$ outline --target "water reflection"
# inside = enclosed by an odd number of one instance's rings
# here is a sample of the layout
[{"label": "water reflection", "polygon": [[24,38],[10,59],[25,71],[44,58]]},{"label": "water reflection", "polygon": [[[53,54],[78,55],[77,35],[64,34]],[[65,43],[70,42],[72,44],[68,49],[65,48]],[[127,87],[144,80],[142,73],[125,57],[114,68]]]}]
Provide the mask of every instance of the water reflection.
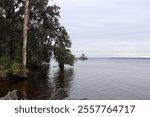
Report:
[{"label": "water reflection", "polygon": [[33,72],[35,73],[31,73],[29,77],[30,77],[27,81],[26,89],[27,93],[27,99],[49,99],[50,95],[51,97],[52,89],[51,84],[48,80],[48,78],[46,72],[40,72],[42,73],[36,72],[37,73]]},{"label": "water reflection", "polygon": [[66,68],[66,69],[62,71],[61,72],[58,68],[56,72],[53,72],[53,70],[50,76],[52,78],[51,81],[53,81],[53,86],[55,91],[59,91],[58,90],[60,91],[56,93],[53,99],[63,99],[69,96],[68,95],[68,94],[70,90],[71,84],[73,82],[71,82],[73,79],[73,74],[74,72],[72,68]]},{"label": "water reflection", "polygon": [[[53,96],[54,97],[51,99],[63,99],[68,96],[68,92],[70,88],[70,81],[71,81],[73,77],[72,78],[73,73],[73,69],[69,68],[68,68],[63,71],[59,71],[58,67],[52,70],[51,71],[51,66],[50,68],[46,69],[48,68],[41,69],[39,73],[39,71],[34,71],[29,74],[29,78],[27,80],[19,81],[0,81],[0,97],[1,97],[7,94],[9,92],[7,91],[18,90],[17,94],[19,99],[25,99],[36,100],[44,100],[42,99],[46,100]],[[59,91],[54,96],[53,95],[58,89]]]},{"label": "water reflection", "polygon": [[[125,100],[130,99],[150,99],[150,77],[149,79],[150,74],[149,70],[150,66],[150,59],[88,59],[88,61],[77,61],[77,64],[73,67],[66,66],[64,71],[59,71],[58,65],[51,63],[50,69],[44,68],[40,71],[35,71],[29,74],[29,79],[22,81],[0,81],[0,97],[1,97],[7,94],[9,90],[18,90],[18,93],[19,99],[42,99],[46,100],[52,97],[52,99],[103,99],[107,100],[112,99],[121,99]],[[57,94],[53,96],[54,92]]]}]

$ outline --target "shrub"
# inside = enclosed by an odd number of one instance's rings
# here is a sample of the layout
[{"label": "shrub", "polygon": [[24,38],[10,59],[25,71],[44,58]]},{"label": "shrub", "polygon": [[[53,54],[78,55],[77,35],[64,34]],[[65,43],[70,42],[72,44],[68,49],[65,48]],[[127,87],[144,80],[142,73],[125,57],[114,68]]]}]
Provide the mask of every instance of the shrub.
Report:
[{"label": "shrub", "polygon": [[3,68],[3,69],[7,69],[7,68],[10,63],[11,62],[9,57],[5,56],[2,56],[0,59],[0,69]]},{"label": "shrub", "polygon": [[18,75],[20,73],[21,65],[20,64],[15,62],[11,62],[9,66],[9,70],[8,71],[10,75]]},{"label": "shrub", "polygon": [[3,69],[5,70],[0,70],[0,78],[5,78],[7,75],[8,70]]},{"label": "shrub", "polygon": [[5,78],[9,76],[13,76],[11,77],[15,76],[15,77],[20,75],[23,74],[27,74],[28,73],[28,69],[22,69],[21,64],[17,63],[19,62],[14,61],[10,61],[10,59],[8,57],[4,56],[0,58],[0,78]]}]

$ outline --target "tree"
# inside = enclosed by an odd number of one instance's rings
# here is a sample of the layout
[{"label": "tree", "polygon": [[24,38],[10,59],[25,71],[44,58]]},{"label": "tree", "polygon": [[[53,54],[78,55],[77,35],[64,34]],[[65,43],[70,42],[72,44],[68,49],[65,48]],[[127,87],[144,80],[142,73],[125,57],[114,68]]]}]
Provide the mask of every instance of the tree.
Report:
[{"label": "tree", "polygon": [[[62,64],[60,60],[62,58],[57,57],[59,52],[60,54],[64,52],[69,55],[71,55],[71,50],[70,52],[71,45],[71,41],[64,27],[59,23],[60,13],[60,7],[59,7],[55,5],[48,5],[48,0],[32,0],[28,1],[20,0],[1,0],[0,3],[0,57],[5,56],[18,63],[22,63],[22,67],[25,68],[25,67],[38,66],[43,62],[41,61],[45,61],[49,62],[51,56],[54,54],[55,57],[59,64]],[[26,6],[27,2],[29,2],[29,7]],[[30,12],[26,11],[26,8],[28,8]],[[64,62],[65,65],[68,62]],[[28,31],[27,28],[27,23],[28,25]],[[27,41],[27,37],[28,39],[28,44]],[[66,58],[65,61],[67,60]]]},{"label": "tree", "polygon": [[27,41],[27,34],[28,22],[29,10],[28,6],[29,8],[29,0],[25,0],[25,5],[24,16],[24,20],[23,31],[23,35],[22,48],[22,68],[25,69],[26,69],[26,57],[27,51],[26,53]]},{"label": "tree", "polygon": [[66,64],[70,65],[74,65],[75,60],[75,56],[72,54],[71,53],[70,49],[68,48],[71,48],[71,41],[67,32],[66,33],[66,29],[64,27],[60,27],[59,30],[59,32],[56,40],[54,45],[53,52],[55,60],[58,62],[60,70],[63,70],[64,69],[64,65]]},{"label": "tree", "polygon": [[37,1],[38,0],[34,0],[30,2],[30,8],[29,25],[30,29],[28,30],[29,34],[28,38],[29,38],[27,50],[28,50],[28,57],[27,61],[29,64],[30,65],[36,65],[41,64],[42,61],[46,61],[49,62],[52,51],[52,41],[54,41],[56,37],[57,29],[58,25],[60,25],[58,21],[59,17],[59,7],[55,6],[47,6],[48,2],[47,0],[43,0]]},{"label": "tree", "polygon": [[74,66],[75,58],[75,57],[72,53],[71,55],[71,51],[68,49],[64,48],[56,47],[54,51],[54,56],[59,65],[60,70],[64,70],[64,65],[67,64],[72,66],[73,64]]},{"label": "tree", "polygon": [[23,2],[20,0],[1,0],[0,3],[0,57],[5,56],[9,57],[11,60],[15,60],[15,59],[20,57],[21,51],[20,52],[20,47],[22,32],[22,19],[23,11],[22,13],[23,5],[19,5]]}]

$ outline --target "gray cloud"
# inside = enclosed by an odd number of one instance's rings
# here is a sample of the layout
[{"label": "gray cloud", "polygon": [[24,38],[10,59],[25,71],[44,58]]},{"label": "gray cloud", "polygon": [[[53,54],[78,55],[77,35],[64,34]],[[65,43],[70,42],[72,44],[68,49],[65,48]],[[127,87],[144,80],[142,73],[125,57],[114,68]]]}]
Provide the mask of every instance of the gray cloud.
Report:
[{"label": "gray cloud", "polygon": [[61,7],[61,22],[66,28],[70,36],[73,43],[72,49],[74,53],[78,56],[82,53],[89,55],[87,56],[104,57],[109,57],[113,56],[120,57],[150,57],[150,21],[150,1],[148,0],[56,0],[53,1]]}]

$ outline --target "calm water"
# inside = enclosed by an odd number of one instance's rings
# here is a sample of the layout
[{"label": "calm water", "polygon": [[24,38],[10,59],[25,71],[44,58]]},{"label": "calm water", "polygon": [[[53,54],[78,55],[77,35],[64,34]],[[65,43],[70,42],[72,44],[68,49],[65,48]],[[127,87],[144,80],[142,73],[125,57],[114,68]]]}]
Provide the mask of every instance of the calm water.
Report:
[{"label": "calm water", "polygon": [[[18,95],[20,99],[28,98],[26,99],[48,99],[52,96],[52,99],[150,99],[150,59],[88,59],[87,61],[83,61],[79,60],[76,63],[74,67],[66,66],[64,72],[60,72],[54,61],[52,61],[50,66],[46,73],[44,72],[35,72],[30,75],[28,80],[20,81],[0,81],[0,97],[5,95],[9,91],[16,89],[18,90],[17,96]],[[53,94],[55,91],[55,97]]]}]

